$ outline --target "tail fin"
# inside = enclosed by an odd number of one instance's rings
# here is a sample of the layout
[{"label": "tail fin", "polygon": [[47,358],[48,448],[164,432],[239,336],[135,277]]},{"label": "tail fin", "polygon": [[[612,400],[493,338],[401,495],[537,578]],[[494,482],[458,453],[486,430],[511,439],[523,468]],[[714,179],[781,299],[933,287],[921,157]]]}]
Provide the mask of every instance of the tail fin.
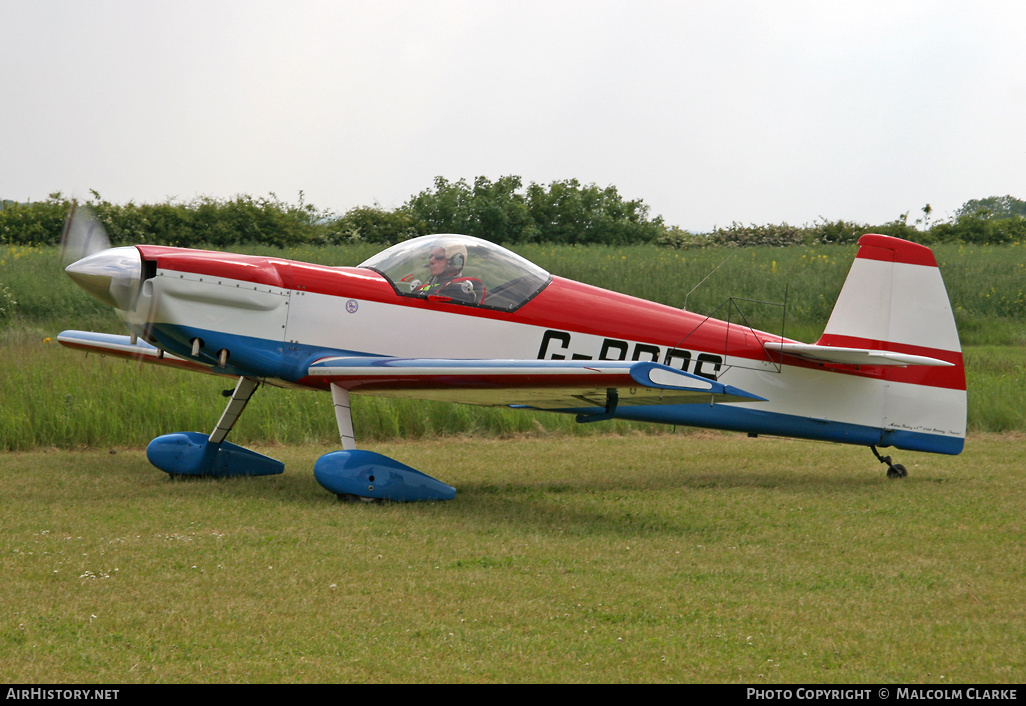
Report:
[{"label": "tail fin", "polygon": [[818,346],[846,347],[885,351],[946,361],[948,366],[919,365],[881,368],[880,376],[885,380],[883,427],[887,430],[883,444],[916,450],[958,454],[963,448],[966,424],[966,383],[960,343],[948,296],[935,258],[930,249],[912,242],[882,235],[868,234],[860,239],[858,252]]},{"label": "tail fin", "polygon": [[859,249],[819,345],[850,345],[853,339],[880,344],[872,347],[886,348],[893,344],[905,344],[921,349],[961,352],[957,331],[945,288],[934,255],[929,248],[904,240],[887,236],[869,234],[859,240]]}]

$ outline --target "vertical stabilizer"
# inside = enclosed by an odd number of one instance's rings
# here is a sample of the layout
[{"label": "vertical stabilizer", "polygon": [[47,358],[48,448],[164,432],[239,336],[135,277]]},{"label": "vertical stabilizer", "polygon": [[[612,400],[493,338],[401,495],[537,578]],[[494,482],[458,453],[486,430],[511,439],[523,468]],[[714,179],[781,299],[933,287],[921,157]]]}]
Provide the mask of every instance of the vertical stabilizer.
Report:
[{"label": "vertical stabilizer", "polygon": [[883,427],[887,430],[886,443],[905,448],[956,453],[961,450],[964,438],[966,413],[965,376],[960,344],[952,310],[936,259],[929,248],[894,237],[870,234],[859,239],[859,250],[822,337],[816,345],[891,351],[943,360],[953,364],[945,367],[913,366],[881,369],[878,376],[884,380],[885,392]]},{"label": "vertical stabilizer", "polygon": [[946,291],[934,255],[930,249],[912,242],[881,235],[865,235],[859,241],[859,249],[819,345],[851,345],[852,338],[864,341],[864,347],[887,348],[897,344],[955,352],[961,352],[957,331]]}]

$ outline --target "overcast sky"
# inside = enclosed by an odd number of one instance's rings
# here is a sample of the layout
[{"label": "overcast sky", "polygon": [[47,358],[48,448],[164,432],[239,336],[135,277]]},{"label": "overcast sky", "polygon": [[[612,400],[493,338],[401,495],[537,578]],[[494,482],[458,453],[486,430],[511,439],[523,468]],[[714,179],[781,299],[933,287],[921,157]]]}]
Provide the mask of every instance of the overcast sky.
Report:
[{"label": "overcast sky", "polygon": [[616,187],[625,198],[640,198],[669,224],[701,232],[736,222],[805,224],[822,217],[880,224],[931,203],[935,218],[945,218],[968,199],[1007,194],[1026,199],[1026,4],[1020,0],[920,1],[461,0],[201,0],[0,0],[0,199],[41,200],[54,191],[85,199],[92,188],[113,203],[274,194],[294,203],[302,190],[308,202],[340,213],[359,205],[399,206],[441,175],[451,180],[519,174],[526,183],[569,179]]}]

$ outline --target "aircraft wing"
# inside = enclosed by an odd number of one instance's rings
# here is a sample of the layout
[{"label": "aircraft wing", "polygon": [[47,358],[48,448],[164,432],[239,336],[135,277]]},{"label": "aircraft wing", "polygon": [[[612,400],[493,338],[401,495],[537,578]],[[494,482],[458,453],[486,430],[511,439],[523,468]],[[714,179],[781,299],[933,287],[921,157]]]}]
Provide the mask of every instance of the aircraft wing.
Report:
[{"label": "aircraft wing", "polygon": [[953,366],[951,362],[929,357],[882,350],[849,348],[808,344],[796,344],[776,342],[765,342],[765,347],[770,350],[801,358],[817,361],[855,365],[898,366]]},{"label": "aircraft wing", "polygon": [[141,340],[133,340],[130,336],[91,332],[68,330],[58,335],[57,342],[69,348],[140,361],[146,363],[178,368],[196,372],[212,373],[212,368],[167,353]]},{"label": "aircraft wing", "polygon": [[[490,406],[523,406],[541,409],[569,409],[607,407],[609,389],[617,391],[619,405],[648,405],[764,401],[763,397],[655,362],[618,361],[410,359],[360,356],[323,358],[310,365],[307,372],[308,380],[337,384],[357,394],[444,401]],[[65,331],[57,336],[58,342],[69,348],[214,375],[212,368],[165,352],[143,341],[122,335],[79,331]]]},{"label": "aircraft wing", "polygon": [[308,368],[308,376],[326,383],[334,383],[355,393],[434,400],[491,406],[522,406],[540,409],[569,409],[607,407],[607,391],[617,390],[618,405],[646,405],[765,401],[760,397],[733,387],[654,362],[617,361],[406,359],[379,357],[331,357],[316,361]]}]

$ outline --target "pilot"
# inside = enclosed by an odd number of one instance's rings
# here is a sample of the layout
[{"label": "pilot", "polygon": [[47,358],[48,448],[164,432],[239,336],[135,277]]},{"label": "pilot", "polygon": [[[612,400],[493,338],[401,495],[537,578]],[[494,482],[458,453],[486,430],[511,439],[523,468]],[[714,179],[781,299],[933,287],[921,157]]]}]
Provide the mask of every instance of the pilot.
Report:
[{"label": "pilot", "polygon": [[429,272],[429,279],[414,290],[420,296],[437,295],[448,296],[461,301],[478,304],[480,294],[475,287],[476,279],[462,277],[462,272],[467,260],[467,250],[464,244],[439,242],[433,245],[429,252],[427,265]]}]

